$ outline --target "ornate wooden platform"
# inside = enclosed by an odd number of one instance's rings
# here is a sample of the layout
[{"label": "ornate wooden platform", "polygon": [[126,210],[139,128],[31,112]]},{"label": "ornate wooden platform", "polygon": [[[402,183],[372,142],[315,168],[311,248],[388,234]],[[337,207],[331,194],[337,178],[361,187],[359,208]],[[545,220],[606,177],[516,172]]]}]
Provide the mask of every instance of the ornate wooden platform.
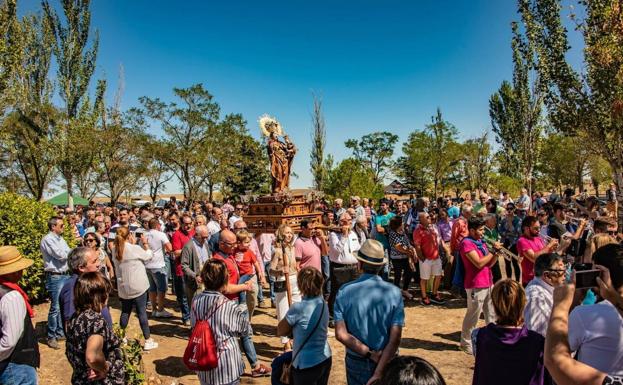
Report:
[{"label": "ornate wooden platform", "polygon": [[286,223],[296,232],[300,230],[300,221],[306,219],[310,221],[320,221],[322,213],[313,211],[313,198],[317,193],[311,191],[305,194],[300,192],[278,194],[260,197],[254,202],[249,204],[248,214],[243,217],[246,223],[250,232],[257,233],[274,233],[281,224]]}]

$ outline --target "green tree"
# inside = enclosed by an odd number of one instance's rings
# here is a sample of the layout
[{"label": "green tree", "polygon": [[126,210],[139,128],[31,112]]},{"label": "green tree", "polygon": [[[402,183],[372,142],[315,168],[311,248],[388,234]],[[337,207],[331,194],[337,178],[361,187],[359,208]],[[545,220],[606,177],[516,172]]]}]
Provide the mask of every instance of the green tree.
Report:
[{"label": "green tree", "polygon": [[229,196],[239,197],[248,193],[268,193],[270,177],[268,167],[268,157],[267,152],[260,142],[256,140],[249,134],[244,129],[235,133],[233,143],[235,151],[232,155],[232,160],[231,172],[227,176],[225,183],[226,189],[230,192]]},{"label": "green tree", "polygon": [[358,160],[364,165],[368,167],[372,170],[375,184],[382,184],[387,172],[392,169],[394,164],[392,160],[395,145],[398,141],[398,136],[389,132],[375,132],[363,136],[360,140],[350,139],[345,142],[345,146],[353,151],[354,158]]},{"label": "green tree", "polygon": [[577,138],[567,136],[557,133],[553,133],[544,138],[543,144],[543,149],[540,159],[538,168],[544,177],[551,185],[561,189],[565,186],[573,186],[577,188],[581,191],[584,177],[587,173],[587,164],[589,156],[582,141]]},{"label": "green tree", "polygon": [[612,171],[610,165],[607,161],[600,157],[596,156],[591,156],[588,160],[588,164],[587,164],[589,176],[590,176],[591,182],[595,190],[595,195],[599,197],[599,187],[607,184],[612,181]]},{"label": "green tree", "polygon": [[[567,38],[567,32],[561,20],[561,4],[556,0],[520,0],[519,8],[529,41],[535,48],[537,65],[541,86],[545,91],[545,100],[552,125],[561,132],[590,139],[584,143],[594,153],[603,157],[611,166],[617,190],[618,207],[623,206],[623,48],[621,26],[623,9],[620,2],[608,0],[584,0],[580,2],[584,9],[582,18],[576,20],[584,39],[584,63],[581,73],[575,71],[566,60],[566,54],[570,47]],[[623,226],[623,209],[618,209],[619,226]]]},{"label": "green tree", "polygon": [[[59,122],[55,147],[57,151],[57,167],[65,182],[70,207],[73,207],[73,196],[74,176],[92,167],[90,149],[84,139],[88,132],[93,130],[98,117],[92,116],[88,95],[88,89],[96,64],[99,39],[97,35],[90,42],[90,0],[61,0],[63,10],[66,21],[64,23],[48,1],[44,0],[42,4],[44,13],[51,27],[54,36],[55,42],[53,51],[57,61],[57,80],[60,93],[60,97],[64,104],[63,109],[64,118]],[[96,95],[96,101],[102,96]]]},{"label": "green tree", "polygon": [[2,0],[0,4],[0,112],[4,111],[4,106],[5,93],[10,85],[13,74],[19,67],[21,52],[20,38],[21,34],[19,22],[17,16],[17,4],[16,0]]},{"label": "green tree", "polygon": [[493,161],[490,143],[488,141],[488,132],[486,132],[478,138],[473,139],[469,139],[460,145],[460,149],[462,166],[462,172],[466,178],[466,182],[470,190],[487,191],[491,181],[491,176]]},{"label": "green tree", "polygon": [[50,27],[46,20],[34,15],[24,16],[19,25],[19,41],[18,46],[22,48],[19,59],[20,63],[10,80],[10,111],[1,124],[3,134],[0,140],[0,149],[4,152],[7,159],[11,159],[29,195],[38,200],[42,199],[44,191],[55,176],[53,143],[57,120],[60,116],[50,100],[54,88],[48,78],[53,43]]},{"label": "green tree", "polygon": [[326,140],[326,130],[324,116],[322,110],[322,100],[314,94],[313,97],[313,111],[311,115],[312,121],[312,144],[310,165],[310,169],[312,173],[314,182],[314,188],[319,191],[323,191],[324,182],[326,178],[327,171],[324,166],[324,155]]},{"label": "green tree", "polygon": [[501,153],[503,156],[500,171],[513,178],[521,178],[529,193],[532,194],[532,183],[535,166],[539,151],[539,143],[543,132],[542,121],[542,94],[536,84],[531,87],[530,75],[534,65],[533,60],[534,54],[532,45],[521,36],[517,22],[512,22],[513,79],[512,84],[504,80],[499,90],[491,96],[489,103],[489,112],[493,129],[497,141],[502,147]]},{"label": "green tree", "polygon": [[383,186],[375,181],[374,172],[366,165],[359,160],[354,158],[347,158],[342,161],[334,168],[329,171],[325,191],[328,196],[334,198],[341,198],[347,201],[354,195],[378,199],[383,196]]},{"label": "green tree", "polygon": [[433,184],[433,197],[438,197],[439,187],[443,181],[451,172],[453,167],[457,166],[459,153],[459,146],[456,140],[458,132],[454,125],[444,120],[440,109],[438,107],[436,115],[431,118],[431,123],[426,126],[425,130],[428,136],[428,144],[431,179]]},{"label": "green tree", "polygon": [[421,195],[425,194],[429,189],[432,183],[430,157],[430,137],[428,133],[423,130],[417,130],[409,134],[407,141],[402,146],[402,155],[398,158],[394,172],[408,187],[416,189]]},{"label": "green tree", "polygon": [[145,165],[144,177],[148,187],[149,195],[153,203],[155,203],[159,193],[168,181],[172,179],[173,175],[164,160],[166,157],[165,153],[166,148],[163,142],[150,135],[144,135],[139,145],[141,156]]}]

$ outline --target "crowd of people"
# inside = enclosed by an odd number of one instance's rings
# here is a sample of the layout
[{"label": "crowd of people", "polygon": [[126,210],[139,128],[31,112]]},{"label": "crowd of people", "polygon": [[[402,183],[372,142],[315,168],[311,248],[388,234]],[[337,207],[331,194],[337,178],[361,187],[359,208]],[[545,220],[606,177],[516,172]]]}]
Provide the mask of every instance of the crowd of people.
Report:
[{"label": "crowd of people", "polygon": [[[46,289],[51,300],[47,325],[47,343],[51,349],[61,349],[59,341],[65,340],[66,355],[73,369],[72,383],[123,384],[124,380],[122,341],[113,332],[108,300],[114,292],[120,301],[120,329],[125,329],[134,310],[144,338],[143,350],[159,349],[159,341],[150,334],[150,318],[174,318],[164,299],[169,289],[174,293],[181,324],[194,331],[199,322],[209,322],[218,353],[217,366],[196,371],[202,384],[237,384],[244,372],[243,352],[253,377],[271,376],[273,383],[328,384],[332,365],[331,336],[344,346],[347,384],[446,384],[438,369],[422,358],[398,355],[405,315],[405,302],[427,306],[444,306],[449,299],[464,297],[468,306],[461,326],[460,349],[475,357],[473,384],[616,384],[623,376],[623,253],[613,209],[593,197],[536,193],[529,197],[525,188],[515,201],[503,192],[496,200],[483,192],[459,200],[444,197],[431,201],[426,198],[374,201],[353,196],[349,205],[340,199],[310,203],[323,220],[281,225],[274,233],[253,233],[245,221],[245,203],[178,202],[172,197],[164,207],[112,207],[93,204],[75,209],[62,208],[48,222],[49,233],[41,240]],[[12,246],[0,247],[0,383],[35,383],[39,357],[28,297],[17,284],[23,270],[33,264]],[[276,308],[276,331],[284,350],[271,364],[259,362],[253,340],[253,318],[256,308]],[[63,238],[64,226],[69,226],[80,245],[71,250]],[[597,271],[597,281],[576,289],[576,278]],[[487,326],[476,328],[482,314]]]}]

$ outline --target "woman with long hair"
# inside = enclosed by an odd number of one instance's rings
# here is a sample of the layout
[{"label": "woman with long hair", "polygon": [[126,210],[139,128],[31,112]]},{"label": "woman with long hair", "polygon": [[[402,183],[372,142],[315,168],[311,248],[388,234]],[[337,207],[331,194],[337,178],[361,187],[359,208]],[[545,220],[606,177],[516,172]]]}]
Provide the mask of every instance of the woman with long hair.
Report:
[{"label": "woman with long hair", "polygon": [[83,239],[83,246],[87,247],[93,251],[95,251],[98,256],[99,263],[100,267],[100,272],[106,277],[110,279],[114,279],[114,270],[111,263],[110,259],[104,250],[101,246],[102,239],[97,233],[93,232],[87,232]]},{"label": "woman with long hair", "polygon": [[[302,298],[298,287],[297,280],[298,265],[295,258],[294,241],[294,237],[292,229],[286,224],[281,224],[275,234],[275,239],[274,252],[271,260],[269,273],[273,278],[274,284],[276,312],[278,321],[281,321],[285,316],[290,306],[286,285],[286,276],[289,283],[292,303],[300,302]],[[289,338],[285,336],[281,338],[285,350],[291,350],[291,344]]]},{"label": "woman with long hair", "polygon": [[150,350],[158,347],[158,345],[150,336],[150,332],[146,308],[149,285],[147,274],[144,262],[152,258],[153,254],[149,247],[148,240],[146,236],[141,236],[140,241],[140,246],[136,244],[136,239],[134,234],[130,233],[127,227],[118,227],[114,241],[113,259],[117,276],[117,287],[122,307],[122,311],[120,319],[120,326],[123,330],[127,327],[130,315],[133,307],[135,308],[143,335],[145,339],[144,350]]}]

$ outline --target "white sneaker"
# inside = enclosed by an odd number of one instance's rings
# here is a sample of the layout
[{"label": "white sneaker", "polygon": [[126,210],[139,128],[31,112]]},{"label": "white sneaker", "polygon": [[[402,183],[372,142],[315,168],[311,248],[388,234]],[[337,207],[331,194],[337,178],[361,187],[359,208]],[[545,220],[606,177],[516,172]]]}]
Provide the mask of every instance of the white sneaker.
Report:
[{"label": "white sneaker", "polygon": [[143,350],[147,351],[158,348],[158,343],[153,340],[153,338],[148,338],[150,339],[145,340],[144,347],[143,345]]}]

